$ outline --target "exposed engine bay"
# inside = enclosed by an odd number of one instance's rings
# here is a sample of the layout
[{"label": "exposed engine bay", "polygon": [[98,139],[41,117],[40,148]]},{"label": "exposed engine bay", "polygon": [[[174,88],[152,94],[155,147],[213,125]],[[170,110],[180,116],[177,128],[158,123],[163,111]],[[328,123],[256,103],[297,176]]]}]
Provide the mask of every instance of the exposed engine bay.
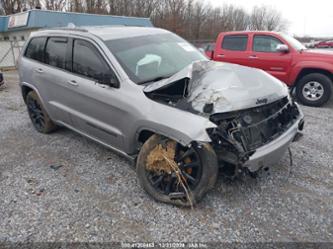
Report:
[{"label": "exposed engine bay", "polygon": [[[218,128],[209,129],[208,132],[212,139],[213,148],[215,149],[220,165],[225,168],[226,172],[231,176],[235,175],[242,165],[244,163],[255,153],[256,149],[261,147],[276,139],[282,134],[289,129],[292,125],[296,123],[300,115],[300,113],[296,105],[286,97],[267,105],[242,111],[223,114],[215,114],[210,117],[210,120],[214,123],[218,125]],[[303,122],[300,123],[299,130],[303,129]]]}]

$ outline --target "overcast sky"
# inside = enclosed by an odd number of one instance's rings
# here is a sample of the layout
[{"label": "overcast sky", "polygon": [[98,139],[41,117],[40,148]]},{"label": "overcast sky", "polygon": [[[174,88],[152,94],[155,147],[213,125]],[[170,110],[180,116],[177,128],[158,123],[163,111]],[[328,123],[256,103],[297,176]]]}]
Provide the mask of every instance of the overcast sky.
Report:
[{"label": "overcast sky", "polygon": [[223,5],[223,3],[233,4],[239,6],[240,6],[249,11],[256,5],[267,5],[272,7],[278,10],[282,13],[283,17],[287,19],[290,23],[288,31],[289,33],[299,35],[326,36],[333,36],[333,0],[271,0],[208,0],[215,6]]}]

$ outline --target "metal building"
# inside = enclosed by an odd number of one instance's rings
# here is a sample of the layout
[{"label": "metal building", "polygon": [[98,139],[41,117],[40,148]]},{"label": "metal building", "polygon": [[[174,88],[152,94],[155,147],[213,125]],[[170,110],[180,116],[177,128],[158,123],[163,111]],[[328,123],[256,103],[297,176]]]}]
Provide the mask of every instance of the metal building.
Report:
[{"label": "metal building", "polygon": [[126,17],[122,16],[100,15],[81,13],[65,12],[42,10],[36,10],[38,9],[7,16],[0,17],[0,40],[8,40],[13,41],[26,40],[30,33],[31,32],[38,29],[45,28],[64,27],[71,23],[75,24],[75,26],[89,26],[112,25],[139,26],[153,26],[148,18]]}]

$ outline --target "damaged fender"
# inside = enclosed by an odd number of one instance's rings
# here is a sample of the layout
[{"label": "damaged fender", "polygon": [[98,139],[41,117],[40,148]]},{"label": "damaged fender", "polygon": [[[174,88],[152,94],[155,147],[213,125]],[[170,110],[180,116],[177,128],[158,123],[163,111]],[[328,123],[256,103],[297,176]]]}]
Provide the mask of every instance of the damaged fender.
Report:
[{"label": "damaged fender", "polygon": [[211,139],[207,132],[207,129],[212,128],[216,128],[217,126],[207,118],[167,106],[156,103],[156,108],[158,108],[154,116],[155,121],[153,120],[145,120],[139,123],[139,128],[137,132],[137,137],[144,130],[150,131],[170,138],[178,142],[184,146],[188,145],[194,141],[200,142],[207,143],[211,142]]}]

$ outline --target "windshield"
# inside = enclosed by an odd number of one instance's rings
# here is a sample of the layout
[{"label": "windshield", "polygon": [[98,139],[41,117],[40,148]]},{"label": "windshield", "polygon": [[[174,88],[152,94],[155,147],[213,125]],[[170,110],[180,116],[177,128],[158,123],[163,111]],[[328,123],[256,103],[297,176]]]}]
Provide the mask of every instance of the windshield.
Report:
[{"label": "windshield", "polygon": [[306,47],[300,42],[291,36],[283,33],[279,34],[295,49],[299,51],[302,50],[306,49]]},{"label": "windshield", "polygon": [[110,40],[105,42],[107,46],[116,58],[130,78],[133,81],[138,84],[142,84],[146,82],[158,80],[169,77],[196,61],[201,60],[207,60],[206,57],[190,44],[175,34],[169,33],[167,34],[161,34],[127,38],[114,40]]}]

